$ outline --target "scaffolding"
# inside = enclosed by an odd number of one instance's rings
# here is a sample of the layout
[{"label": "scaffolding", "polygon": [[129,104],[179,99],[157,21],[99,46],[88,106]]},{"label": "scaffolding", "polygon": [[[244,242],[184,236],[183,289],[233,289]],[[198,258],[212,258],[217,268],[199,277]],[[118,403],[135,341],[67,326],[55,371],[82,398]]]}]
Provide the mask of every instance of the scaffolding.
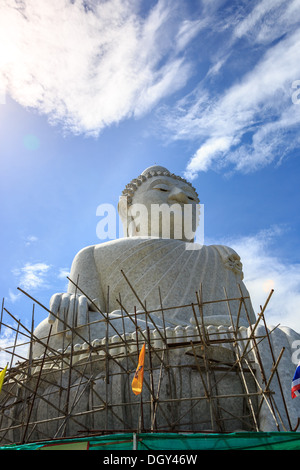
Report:
[{"label": "scaffolding", "polygon": [[[22,444],[66,438],[125,433],[187,433],[203,432],[224,433],[240,430],[259,433],[259,417],[262,407],[267,409],[278,431],[293,431],[277,369],[285,348],[275,357],[270,338],[272,332],[266,327],[265,312],[273,291],[271,291],[254,324],[241,327],[239,321],[242,308],[247,312],[245,297],[240,289],[240,297],[229,298],[224,287],[224,298],[210,302],[226,302],[228,309],[229,326],[214,326],[205,324],[204,308],[208,301],[203,302],[201,288],[196,294],[196,302],[188,305],[165,307],[161,304],[159,310],[148,310],[123,271],[122,273],[137,301],[134,313],[128,311],[119,297],[120,319],[132,322],[131,332],[118,332],[109,314],[104,313],[94,304],[99,314],[99,322],[105,322],[107,334],[104,338],[94,338],[89,334],[81,336],[77,329],[63,321],[65,329],[60,335],[70,331],[71,335],[62,349],[54,350],[51,345],[52,326],[47,337],[39,338],[34,335],[34,312],[36,305],[55,316],[49,309],[28,293],[19,288],[22,293],[33,301],[31,329],[28,328],[7,309],[3,299],[1,314],[1,327],[11,329],[15,335],[14,344],[2,349],[2,353],[11,356],[0,397],[0,445]],[[172,308],[185,308],[192,312],[194,320],[193,325],[173,328],[165,327],[165,314]],[[143,390],[139,397],[132,394],[131,383],[137,366],[139,353],[144,343],[146,347],[146,355]],[[260,345],[262,341],[270,350],[273,361],[272,371],[266,371],[260,356]],[[33,344],[38,344],[44,349],[41,357],[33,357]],[[274,396],[272,381],[276,375],[281,396]],[[142,314],[146,320],[146,327],[143,331],[138,325],[137,318]],[[164,327],[155,326],[154,314],[160,314]],[[82,295],[86,295],[81,289],[79,283],[69,279]],[[279,399],[286,415],[282,417],[278,405]],[[257,334],[258,326],[263,326],[264,334]],[[89,332],[93,330],[94,322],[86,325]],[[21,354],[25,346],[29,349],[26,356]],[[113,336],[108,335],[109,327],[115,332]],[[232,312],[232,305],[237,306],[237,311]],[[80,343],[75,343],[74,337],[80,338]]]}]

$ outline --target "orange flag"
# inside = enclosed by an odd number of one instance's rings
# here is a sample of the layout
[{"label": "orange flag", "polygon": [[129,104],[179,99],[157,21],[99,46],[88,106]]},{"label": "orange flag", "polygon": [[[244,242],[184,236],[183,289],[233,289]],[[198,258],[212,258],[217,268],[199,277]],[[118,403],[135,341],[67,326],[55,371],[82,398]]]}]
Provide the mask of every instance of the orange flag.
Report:
[{"label": "orange flag", "polygon": [[132,390],[135,395],[139,395],[142,391],[143,383],[144,370],[145,350],[145,343],[142,348],[139,356],[139,360],[138,364],[132,383]]}]

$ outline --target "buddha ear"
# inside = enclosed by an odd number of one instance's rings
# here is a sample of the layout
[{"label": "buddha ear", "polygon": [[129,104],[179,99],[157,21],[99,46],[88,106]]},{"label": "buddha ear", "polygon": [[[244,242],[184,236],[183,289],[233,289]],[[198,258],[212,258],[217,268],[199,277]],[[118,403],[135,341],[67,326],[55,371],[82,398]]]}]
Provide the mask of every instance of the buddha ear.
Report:
[{"label": "buddha ear", "polygon": [[127,196],[120,196],[118,206],[118,211],[120,216],[123,221],[127,220],[128,214],[128,200]]},{"label": "buddha ear", "polygon": [[118,205],[118,209],[119,215],[121,219],[123,227],[124,237],[132,236],[134,235],[133,222],[132,218],[129,213],[129,205],[131,201],[131,198],[126,196],[120,196]]}]

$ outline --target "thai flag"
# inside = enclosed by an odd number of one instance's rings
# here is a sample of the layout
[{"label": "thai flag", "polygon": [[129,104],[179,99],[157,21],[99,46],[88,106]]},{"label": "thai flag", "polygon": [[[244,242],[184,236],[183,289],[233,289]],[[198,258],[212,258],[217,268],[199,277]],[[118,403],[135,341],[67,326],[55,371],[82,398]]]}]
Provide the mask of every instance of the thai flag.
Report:
[{"label": "thai flag", "polygon": [[300,362],[299,362],[297,367],[292,381],[291,394],[292,398],[295,398],[300,395]]}]

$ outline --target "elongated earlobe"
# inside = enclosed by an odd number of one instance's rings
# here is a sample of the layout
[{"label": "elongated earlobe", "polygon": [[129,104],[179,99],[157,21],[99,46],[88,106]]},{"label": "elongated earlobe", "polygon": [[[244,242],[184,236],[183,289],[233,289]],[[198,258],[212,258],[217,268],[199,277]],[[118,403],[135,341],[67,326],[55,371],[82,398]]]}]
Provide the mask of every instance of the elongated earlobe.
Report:
[{"label": "elongated earlobe", "polygon": [[129,206],[131,202],[131,198],[127,196],[120,196],[118,206],[118,212],[122,222],[123,230],[124,237],[127,237],[134,236],[134,234],[129,232],[132,232],[132,222],[133,224],[132,218],[129,214]]}]

